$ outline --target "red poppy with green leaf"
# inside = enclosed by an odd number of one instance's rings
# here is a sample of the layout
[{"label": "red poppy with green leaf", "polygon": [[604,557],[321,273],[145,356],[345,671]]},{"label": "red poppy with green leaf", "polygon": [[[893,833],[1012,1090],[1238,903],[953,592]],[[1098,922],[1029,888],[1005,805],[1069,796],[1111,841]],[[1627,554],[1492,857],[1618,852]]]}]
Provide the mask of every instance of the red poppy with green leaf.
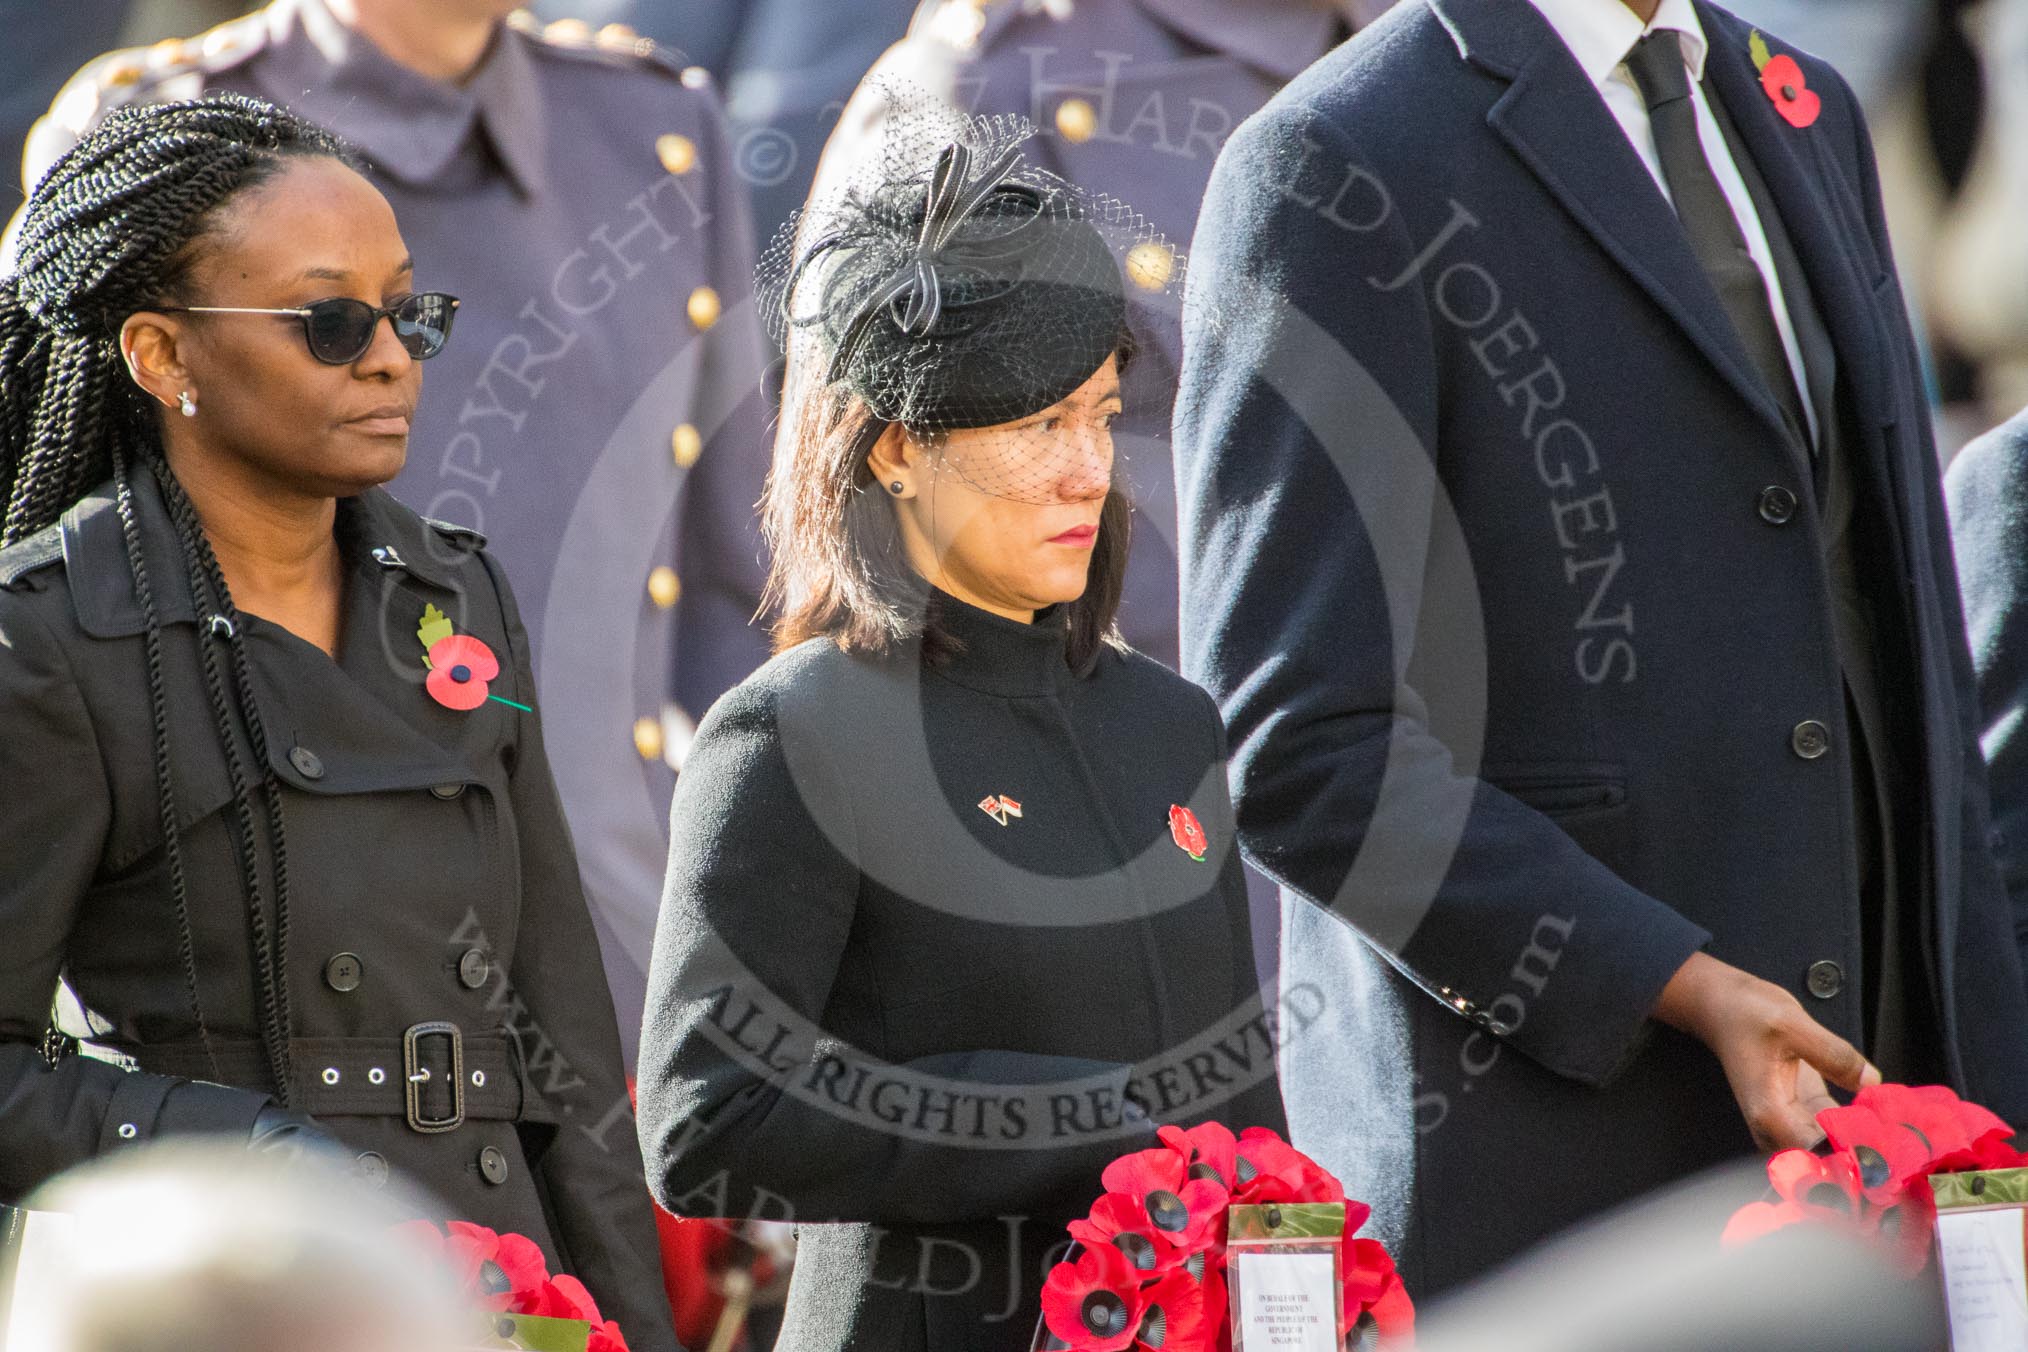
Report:
[{"label": "red poppy with green leaf", "polygon": [[1782,117],[1797,129],[1807,128],[1815,122],[1821,110],[1821,97],[1809,88],[1800,64],[1790,55],[1771,53],[1764,38],[1757,30],[1750,35],[1750,53],[1761,78],[1762,87]]}]

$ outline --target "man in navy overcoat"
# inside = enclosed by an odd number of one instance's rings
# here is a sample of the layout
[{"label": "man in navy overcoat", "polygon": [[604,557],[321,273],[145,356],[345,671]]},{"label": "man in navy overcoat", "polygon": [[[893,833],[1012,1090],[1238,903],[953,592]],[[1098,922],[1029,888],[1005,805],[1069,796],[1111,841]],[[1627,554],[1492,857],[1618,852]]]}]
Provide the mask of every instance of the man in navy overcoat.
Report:
[{"label": "man in navy overcoat", "polygon": [[1234,134],[1217,164],[1198,229],[1175,448],[1183,547],[1182,668],[1222,701],[1246,854],[1284,886],[1284,1073],[1295,1135],[1369,1201],[1422,1294],[1470,1277],[1568,1224],[1732,1155],[1813,1141],[1828,1087],[1887,1079],[1942,1083],[2028,1124],[2028,1010],[2009,912],[1991,864],[1975,702],[1932,440],[1865,129],[1850,91],[1830,67],[1698,0],[1409,0],[1302,76]]}]

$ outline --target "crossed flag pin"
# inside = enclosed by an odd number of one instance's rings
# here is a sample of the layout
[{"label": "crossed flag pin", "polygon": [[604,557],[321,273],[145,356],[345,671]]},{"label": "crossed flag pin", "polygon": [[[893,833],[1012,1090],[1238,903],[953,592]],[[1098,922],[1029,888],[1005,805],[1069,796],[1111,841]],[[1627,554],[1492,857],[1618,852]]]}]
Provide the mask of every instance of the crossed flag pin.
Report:
[{"label": "crossed flag pin", "polygon": [[1022,814],[1021,804],[1005,795],[988,794],[978,805],[980,809],[993,818],[1003,827],[1008,825],[1011,818],[1020,818]]}]

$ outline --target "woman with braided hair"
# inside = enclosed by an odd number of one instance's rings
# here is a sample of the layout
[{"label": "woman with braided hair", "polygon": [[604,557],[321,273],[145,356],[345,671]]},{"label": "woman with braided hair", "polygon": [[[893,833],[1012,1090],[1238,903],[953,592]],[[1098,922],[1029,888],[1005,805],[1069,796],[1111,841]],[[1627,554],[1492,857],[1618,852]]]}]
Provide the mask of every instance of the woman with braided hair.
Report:
[{"label": "woman with braided hair", "polygon": [[418,290],[390,207],[323,132],[256,99],[221,96],[119,110],[54,166],[27,204],[16,271],[0,288],[0,785],[0,1201],[14,1201],[51,1173],[129,1142],[185,1131],[239,1136],[257,1149],[343,1149],[369,1186],[400,1170],[432,1192],[445,1216],[531,1235],[556,1269],[577,1274],[638,1349],[674,1348],[611,1006],[542,741],[525,634],[505,579],[472,533],[427,524],[379,488],[402,468],[423,361],[447,342],[458,301]]}]

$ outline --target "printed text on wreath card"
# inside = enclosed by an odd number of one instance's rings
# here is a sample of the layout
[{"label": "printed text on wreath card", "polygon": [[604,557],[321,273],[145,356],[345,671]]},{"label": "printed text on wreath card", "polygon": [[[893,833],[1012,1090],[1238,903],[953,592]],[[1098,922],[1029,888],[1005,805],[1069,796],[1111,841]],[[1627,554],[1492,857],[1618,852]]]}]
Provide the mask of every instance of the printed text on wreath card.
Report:
[{"label": "printed text on wreath card", "polygon": [[1248,1352],[1336,1352],[1338,1288],[1332,1255],[1328,1253],[1242,1253],[1237,1256],[1239,1307],[1238,1345]]}]

